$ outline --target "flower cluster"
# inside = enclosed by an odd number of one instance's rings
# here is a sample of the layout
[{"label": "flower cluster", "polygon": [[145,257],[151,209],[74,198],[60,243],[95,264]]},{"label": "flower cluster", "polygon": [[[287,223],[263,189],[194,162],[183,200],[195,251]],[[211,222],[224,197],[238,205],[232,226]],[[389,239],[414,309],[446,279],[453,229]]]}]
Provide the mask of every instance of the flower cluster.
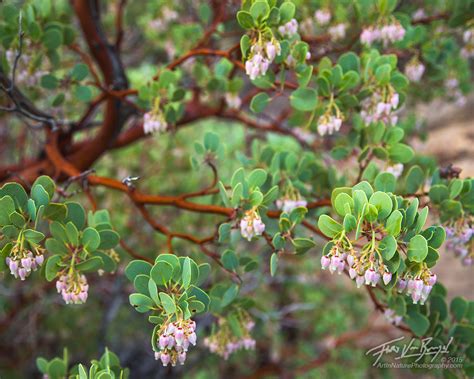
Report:
[{"label": "flower cluster", "polygon": [[323,255],[321,259],[322,270],[328,269],[332,273],[336,272],[341,275],[347,267],[350,278],[356,281],[357,288],[360,288],[363,284],[374,287],[380,282],[381,278],[385,284],[387,284],[392,280],[392,275],[384,264],[377,259],[374,259],[374,254],[368,252],[364,253],[359,256],[356,254],[355,250],[351,248],[348,253],[340,250],[337,244],[333,246],[328,255]]},{"label": "flower cluster", "polygon": [[474,58],[474,28],[473,28],[466,30],[463,34],[463,41],[465,44],[463,48],[461,50],[461,56],[465,58],[465,59]]},{"label": "flower cluster", "polygon": [[386,308],[384,312],[384,317],[391,323],[397,326],[400,325],[401,322],[403,318],[402,316],[396,315],[395,311],[393,309],[387,308]]},{"label": "flower cluster", "polygon": [[465,105],[467,101],[460,88],[458,79],[454,78],[449,78],[444,83],[448,97],[452,98],[456,105],[461,107]]},{"label": "flower cluster", "polygon": [[144,118],[143,128],[145,134],[148,134],[156,132],[162,132],[166,131],[167,127],[167,123],[162,112],[156,112],[153,111],[145,113]]},{"label": "flower cluster", "polygon": [[325,114],[321,116],[318,120],[318,126],[317,128],[318,132],[321,136],[330,135],[334,133],[339,131],[343,121],[341,115],[334,115],[330,112],[326,112]]},{"label": "flower cluster", "polygon": [[251,48],[250,58],[246,61],[245,66],[246,72],[252,81],[253,80],[262,75],[265,75],[271,63],[272,63],[276,56],[280,55],[281,49],[279,42],[275,40],[273,40],[265,43],[263,46],[259,44],[253,45]]},{"label": "flower cluster", "polygon": [[245,211],[245,216],[241,219],[240,223],[241,235],[249,241],[251,241],[253,237],[262,235],[265,230],[265,225],[262,221],[258,213],[255,209],[252,209],[246,212]]},{"label": "flower cluster", "polygon": [[13,255],[6,258],[6,263],[8,266],[12,275],[16,278],[20,278],[22,281],[29,276],[31,272],[35,271],[43,264],[44,260],[44,255],[40,251],[36,251],[35,255],[32,251],[20,250],[16,245],[12,250]]},{"label": "flower cluster", "polygon": [[398,117],[392,113],[399,106],[399,94],[393,91],[388,91],[388,93],[383,93],[380,91],[376,91],[370,97],[363,100],[362,103],[362,109],[360,113],[362,118],[367,125],[373,122],[381,121],[387,124],[395,125],[398,121]]},{"label": "flower cluster", "polygon": [[326,25],[330,22],[331,18],[331,14],[328,10],[324,9],[320,9],[316,11],[315,10],[314,16],[317,24],[321,26],[325,26]]},{"label": "flower cluster", "polygon": [[81,304],[86,302],[88,296],[88,292],[89,286],[86,278],[84,275],[74,272],[59,276],[60,277],[56,283],[57,293],[61,293],[62,297],[66,304]]},{"label": "flower cluster", "polygon": [[473,248],[474,246],[474,238],[472,238],[474,235],[474,229],[472,225],[468,222],[461,220],[462,221],[445,227],[446,235],[446,243],[445,245],[447,250],[453,251],[455,255],[460,257],[464,265],[468,266],[473,264],[474,254]]},{"label": "flower cluster", "polygon": [[256,341],[252,338],[250,333],[255,324],[251,318],[246,313],[242,313],[241,317],[238,318],[240,330],[242,331],[242,335],[238,337],[232,333],[232,331],[225,318],[220,318],[218,322],[218,331],[212,334],[204,340],[204,345],[213,353],[215,353],[227,360],[232,353],[240,349],[251,350],[255,349]]},{"label": "flower cluster", "polygon": [[283,36],[290,38],[294,36],[298,33],[298,23],[296,19],[293,19],[278,28],[278,32]]},{"label": "flower cluster", "polygon": [[[347,269],[350,278],[355,280],[358,289],[363,285],[375,287],[382,281],[387,286],[392,280],[393,275],[388,269],[378,251],[371,248],[364,248],[361,253],[357,253],[352,247],[345,249],[337,242],[331,249],[328,254],[321,257],[321,265],[323,270],[329,269],[332,274],[336,272],[341,275]],[[421,271],[414,275],[409,273],[397,280],[397,288],[400,293],[406,289],[407,295],[411,295],[414,304],[424,304],[433,286],[436,282],[436,275],[425,267]]]},{"label": "flower cluster", "polygon": [[284,212],[289,213],[294,209],[298,207],[306,207],[307,205],[307,201],[298,197],[299,198],[295,198],[285,197],[284,198],[278,199],[276,202],[277,207],[283,211]]},{"label": "flower cluster", "polygon": [[399,278],[397,284],[397,289],[399,293],[406,291],[407,295],[411,296],[414,305],[419,303],[423,305],[427,299],[433,287],[437,280],[437,276],[428,269],[424,269],[420,274],[413,276],[409,275]]},{"label": "flower cluster", "polygon": [[339,23],[337,24],[332,26],[328,28],[328,32],[331,37],[332,40],[340,40],[345,38],[346,34],[347,25],[344,23]]},{"label": "flower cluster", "polygon": [[238,94],[228,92],[228,93],[225,94],[225,100],[228,107],[232,109],[239,109],[241,106],[242,101],[241,100]]},{"label": "flower cluster", "polygon": [[361,43],[365,45],[371,45],[375,42],[380,41],[386,46],[390,43],[393,43],[402,40],[404,37],[406,32],[402,25],[398,21],[393,23],[384,25],[377,27],[371,26],[363,30],[361,34],[360,39]]},{"label": "flower cluster", "polygon": [[405,74],[410,81],[415,82],[419,82],[425,71],[425,66],[421,63],[416,58],[412,60],[405,66]]},{"label": "flower cluster", "polygon": [[404,169],[404,165],[401,163],[396,163],[398,164],[394,164],[385,168],[385,172],[391,173],[391,174],[395,176],[395,178],[399,178],[402,174]]},{"label": "flower cluster", "polygon": [[155,352],[155,360],[161,360],[163,366],[168,366],[169,363],[174,367],[178,361],[182,365],[184,364],[189,346],[190,345],[196,346],[197,337],[195,332],[196,326],[195,321],[190,319],[186,320],[179,320],[174,322],[164,323],[157,333],[157,344],[160,350],[160,351]]}]

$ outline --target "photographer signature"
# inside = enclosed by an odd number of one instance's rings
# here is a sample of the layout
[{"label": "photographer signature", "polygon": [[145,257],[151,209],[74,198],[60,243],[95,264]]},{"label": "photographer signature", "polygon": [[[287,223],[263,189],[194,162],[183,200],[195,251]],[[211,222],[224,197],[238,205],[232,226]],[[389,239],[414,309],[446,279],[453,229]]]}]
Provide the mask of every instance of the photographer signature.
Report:
[{"label": "photographer signature", "polygon": [[[418,358],[414,361],[416,362],[420,361],[424,356],[432,356],[431,363],[440,355],[449,353],[449,347],[453,340],[453,337],[450,338],[447,344],[443,345],[444,344],[439,345],[429,346],[433,339],[432,337],[425,338],[420,340],[413,338],[408,343],[404,343],[403,346],[394,345],[406,338],[402,335],[401,337],[394,339],[379,345],[367,351],[366,355],[372,354],[370,355],[377,358],[373,365],[376,365],[385,354],[397,354],[394,360],[398,360],[406,358]],[[420,341],[421,345],[415,344],[416,341]]]}]

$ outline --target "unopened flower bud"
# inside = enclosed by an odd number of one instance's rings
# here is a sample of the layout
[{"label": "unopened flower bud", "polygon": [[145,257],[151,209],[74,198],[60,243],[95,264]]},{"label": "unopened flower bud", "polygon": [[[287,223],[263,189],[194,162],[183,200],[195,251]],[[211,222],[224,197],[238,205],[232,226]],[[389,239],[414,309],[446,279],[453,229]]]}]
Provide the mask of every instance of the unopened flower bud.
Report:
[{"label": "unopened flower bud", "polygon": [[178,360],[181,365],[183,365],[185,363],[186,357],[186,352],[182,352],[178,354]]},{"label": "unopened flower bud", "polygon": [[167,352],[163,352],[160,354],[160,358],[163,365],[165,368],[170,362],[170,358],[171,360],[170,354],[167,353]]},{"label": "unopened flower bud", "polygon": [[392,273],[388,272],[385,272],[383,275],[383,283],[386,285],[391,281],[392,277]]},{"label": "unopened flower bud", "polygon": [[184,339],[184,333],[183,329],[179,327],[179,328],[176,329],[174,333],[174,336],[176,343],[177,346],[181,346]]},{"label": "unopened flower bud", "polygon": [[159,336],[159,346],[161,349],[165,349],[168,345],[169,341],[170,338],[167,336],[162,334],[162,335]]}]

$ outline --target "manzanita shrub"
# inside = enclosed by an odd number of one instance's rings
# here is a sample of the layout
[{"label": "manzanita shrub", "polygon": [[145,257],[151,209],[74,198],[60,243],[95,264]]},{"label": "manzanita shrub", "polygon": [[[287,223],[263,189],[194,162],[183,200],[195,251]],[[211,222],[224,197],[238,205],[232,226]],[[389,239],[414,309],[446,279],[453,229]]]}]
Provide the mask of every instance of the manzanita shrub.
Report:
[{"label": "manzanita shrub", "polygon": [[[0,376],[30,375],[33,356],[57,354],[58,344],[82,346],[76,358],[37,358],[36,365],[45,378],[128,378],[129,372],[108,349],[88,367],[76,363],[88,353],[111,345],[136,377],[150,377],[154,371],[197,377],[313,377],[366,376],[374,360],[357,346],[358,336],[413,337],[409,345],[425,352],[401,357],[407,367],[451,378],[474,376],[474,301],[452,296],[438,278],[439,261],[444,253],[458,255],[468,277],[474,260],[474,181],[452,165],[443,166],[417,148],[429,133],[414,106],[437,99],[463,107],[472,84],[470,75],[474,56],[474,1],[320,0],[166,1],[30,0],[0,2],[0,182],[0,268],[2,279],[0,305]],[[24,321],[24,312],[31,315],[35,338],[21,339]],[[372,325],[372,312],[385,315],[387,325]],[[48,342],[55,348],[43,351]]]}]

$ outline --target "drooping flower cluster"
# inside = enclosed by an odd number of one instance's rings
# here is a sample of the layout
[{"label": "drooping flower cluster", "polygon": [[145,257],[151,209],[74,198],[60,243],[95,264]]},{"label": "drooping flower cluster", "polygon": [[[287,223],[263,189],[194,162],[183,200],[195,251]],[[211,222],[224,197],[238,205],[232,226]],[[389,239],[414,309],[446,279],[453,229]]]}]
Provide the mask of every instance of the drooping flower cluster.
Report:
[{"label": "drooping flower cluster", "polygon": [[345,38],[346,34],[347,24],[343,23],[339,23],[337,24],[332,26],[328,28],[328,32],[331,37],[332,40],[340,40]]},{"label": "drooping flower cluster", "polygon": [[316,22],[319,26],[324,26],[328,24],[330,22],[331,18],[331,14],[328,10],[324,9],[320,9],[315,11],[314,15]]},{"label": "drooping flower cluster", "polygon": [[252,209],[246,212],[245,211],[245,216],[241,219],[240,223],[241,235],[249,241],[256,236],[262,235],[265,230],[265,225],[262,221],[259,214],[255,209]]},{"label": "drooping flower cluster", "polygon": [[251,52],[249,58],[245,64],[246,74],[253,80],[262,75],[265,75],[271,63],[272,63],[276,56],[280,55],[281,49],[279,42],[273,39],[273,40],[267,42],[262,45],[260,44],[253,45],[251,48]]},{"label": "drooping flower cluster", "polygon": [[283,36],[290,38],[294,36],[298,33],[298,23],[296,19],[293,19],[286,23],[287,24],[282,25],[278,28],[278,32]]},{"label": "drooping flower cluster", "polygon": [[466,30],[463,34],[463,40],[464,44],[465,44],[461,50],[461,56],[465,58],[465,59],[474,58],[474,28],[473,28]]},{"label": "drooping flower cluster", "polygon": [[156,132],[162,132],[166,131],[168,125],[166,121],[162,112],[157,112],[152,111],[145,113],[144,118],[143,128],[145,134],[150,134]]},{"label": "drooping flower cluster", "polygon": [[391,173],[391,174],[395,176],[395,178],[399,178],[402,174],[404,169],[404,165],[401,163],[397,163],[395,164],[394,164],[385,168],[385,172]]},{"label": "drooping flower cluster", "polygon": [[409,275],[409,274],[399,278],[397,282],[397,289],[399,293],[403,293],[405,291],[406,295],[411,296],[414,305],[419,303],[423,305],[427,299],[433,287],[437,280],[437,276],[428,269],[424,269],[417,275]]},{"label": "drooping flower cluster", "polygon": [[56,283],[56,288],[59,294],[61,292],[62,297],[66,304],[80,304],[85,303],[88,297],[88,292],[89,286],[86,279],[85,275],[74,272],[61,275]]},{"label": "drooping flower cluster", "polygon": [[[363,285],[375,287],[382,282],[387,285],[391,282],[393,276],[384,262],[379,252],[372,243],[365,246],[361,252],[356,252],[348,240],[348,246],[343,245],[343,240],[334,243],[328,254],[321,256],[321,266],[323,270],[329,270],[332,274],[336,272],[341,275],[346,269],[351,279],[355,280],[358,289]],[[410,272],[405,273],[403,277],[398,279],[397,284],[397,288],[400,293],[407,289],[407,295],[411,295],[414,304],[424,304],[433,287],[436,282],[436,276],[426,266],[414,274]]]},{"label": "drooping flower cluster", "polygon": [[415,58],[410,61],[405,67],[405,74],[410,81],[415,82],[419,82],[425,71],[425,65],[424,65]]},{"label": "drooping flower cluster", "polygon": [[228,107],[232,109],[239,109],[241,106],[242,101],[238,94],[228,92],[228,93],[225,94],[225,100]]},{"label": "drooping flower cluster", "polygon": [[393,309],[387,308],[386,308],[384,312],[384,317],[391,323],[397,326],[400,325],[401,322],[403,318],[402,316],[396,315],[395,311]]},{"label": "drooping flower cluster", "polygon": [[255,324],[248,314],[242,313],[238,319],[239,327],[242,332],[242,336],[236,336],[232,331],[227,321],[223,318],[219,318],[218,323],[218,330],[204,340],[204,345],[213,353],[215,353],[227,360],[231,354],[240,349],[251,350],[255,349],[256,341],[252,338],[250,333]]},{"label": "drooping flower cluster", "polygon": [[374,252],[368,251],[358,255],[355,250],[351,248],[346,252],[340,249],[337,244],[333,246],[328,254],[322,256],[321,261],[322,269],[324,270],[328,269],[332,273],[336,272],[341,275],[347,268],[350,278],[356,281],[357,288],[360,288],[363,284],[375,287],[380,281],[382,279],[384,284],[388,284],[392,280],[392,275],[382,261],[376,258]]},{"label": "drooping flower cluster", "polygon": [[444,84],[447,91],[446,92],[448,97],[452,98],[452,99],[456,105],[461,107],[465,105],[467,101],[460,88],[458,79],[454,78],[450,78],[446,80]]},{"label": "drooping flower cluster", "polygon": [[318,120],[318,124],[317,128],[318,132],[321,136],[330,135],[340,130],[342,123],[342,117],[339,115],[335,115],[330,112],[327,112],[321,116]]},{"label": "drooping flower cluster", "polygon": [[474,228],[469,221],[461,220],[456,223],[445,227],[446,235],[446,241],[445,246],[448,251],[453,251],[455,255],[461,258],[464,265],[469,266],[473,264],[474,256]]},{"label": "drooping flower cluster", "polygon": [[18,245],[12,248],[11,256],[6,257],[6,263],[10,270],[10,273],[16,278],[20,278],[23,282],[31,273],[31,272],[35,271],[43,264],[44,260],[44,256],[41,251],[37,250],[33,253],[32,251],[22,250]]},{"label": "drooping flower cluster", "polygon": [[284,212],[289,213],[294,209],[298,207],[306,207],[307,205],[307,201],[303,199],[299,198],[295,198],[285,197],[284,198],[278,199],[276,202],[277,207],[283,211]]},{"label": "drooping flower cluster", "polygon": [[[321,257],[321,265],[323,270],[329,270],[332,274],[336,272],[341,275],[347,269],[350,278],[355,280],[358,289],[363,285],[375,287],[382,282],[387,286],[392,280],[392,274],[384,263],[382,258],[378,251],[372,248],[370,243],[359,254],[351,247],[342,247],[339,240],[330,250],[328,254]],[[436,282],[436,275],[431,272],[427,267],[425,267],[415,274],[407,273],[397,281],[397,288],[400,293],[406,289],[406,293],[411,296],[414,304],[424,304],[429,295],[433,286]]]},{"label": "drooping flower cluster", "polygon": [[399,104],[399,97],[398,93],[391,91],[384,92],[380,91],[376,91],[369,97],[363,100],[361,104],[362,108],[360,114],[362,118],[367,125],[373,122],[381,121],[390,125],[394,125],[398,122],[398,117],[392,113],[396,110]]},{"label": "drooping flower cluster", "polygon": [[188,318],[188,320],[180,320],[173,322],[164,323],[157,333],[157,345],[161,351],[155,351],[155,359],[160,360],[165,368],[170,362],[173,367],[178,363],[182,365],[185,363],[187,352],[190,345],[195,346],[197,341],[196,330],[196,322]]},{"label": "drooping flower cluster", "polygon": [[375,42],[380,41],[386,46],[390,43],[393,43],[402,40],[404,37],[406,32],[402,25],[398,22],[392,22],[394,23],[377,26],[371,26],[363,30],[360,37],[360,40],[362,44],[370,46]]}]

